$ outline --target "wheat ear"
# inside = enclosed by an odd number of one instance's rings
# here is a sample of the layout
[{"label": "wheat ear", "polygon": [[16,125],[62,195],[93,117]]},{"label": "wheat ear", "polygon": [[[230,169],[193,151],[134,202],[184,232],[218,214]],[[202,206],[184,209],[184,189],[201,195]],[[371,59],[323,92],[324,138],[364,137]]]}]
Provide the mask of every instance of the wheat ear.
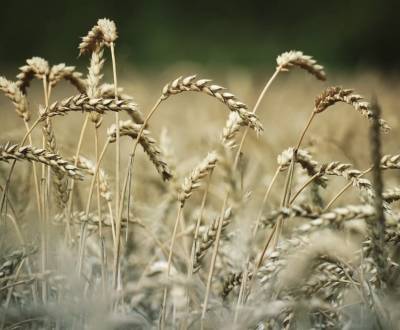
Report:
[{"label": "wheat ear", "polygon": [[[373,113],[370,105],[368,102],[364,101],[362,95],[354,94],[352,89],[344,89],[341,87],[330,87],[325,90],[321,95],[316,98],[314,112],[316,113],[320,113],[324,111],[329,107],[339,102],[343,102],[350,105],[362,115],[370,120],[373,118]],[[388,132],[390,130],[390,126],[382,119],[378,119],[379,126],[384,132]]]},{"label": "wheat ear", "polygon": [[40,148],[36,148],[31,146],[23,146],[21,147],[17,145],[6,144],[0,146],[0,160],[4,161],[13,160],[11,159],[20,160],[26,160],[38,162],[47,165],[51,167],[62,171],[72,178],[77,179],[82,179],[82,176],[76,167],[71,164],[67,161],[63,159],[57,154],[52,153]]},{"label": "wheat ear", "polygon": [[49,74],[49,82],[51,89],[55,86],[62,80],[68,81],[72,85],[81,93],[85,93],[86,89],[86,81],[82,79],[82,73],[75,71],[75,66],[68,66],[64,63],[60,63],[51,67]]},{"label": "wheat ear", "polygon": [[[215,241],[217,234],[218,226],[220,219],[218,217],[213,220],[211,224],[206,230],[199,241],[196,243],[196,247],[195,256],[193,267],[193,271],[196,272],[200,269],[202,260],[208,251]],[[222,233],[226,227],[230,224],[232,217],[232,210],[229,206],[225,211],[222,221]]]},{"label": "wheat ear", "polygon": [[98,20],[96,25],[90,30],[86,36],[82,37],[82,41],[79,46],[80,55],[93,52],[96,48],[100,46],[104,43],[108,46],[112,43],[117,39],[117,31],[115,23],[108,19],[104,18]]},{"label": "wheat ear", "polygon": [[30,118],[30,114],[28,111],[28,104],[25,95],[21,91],[18,86],[16,82],[12,82],[3,77],[0,77],[0,90],[4,92],[7,97],[11,100],[15,107],[17,114],[27,122]]},{"label": "wheat ear", "polygon": [[[139,142],[146,153],[164,180],[169,180],[172,176],[171,172],[166,163],[162,158],[161,151],[155,139],[151,137],[149,131],[145,130]],[[125,121],[120,121],[119,126],[119,132],[120,136],[129,136],[133,139],[137,139],[139,133],[142,125],[135,124],[130,120]],[[114,123],[107,131],[108,136],[111,143],[116,142],[117,129]]]},{"label": "wheat ear", "polygon": [[42,58],[38,57],[34,57],[26,61],[27,65],[20,67],[20,72],[17,76],[17,86],[19,87],[23,94],[26,94],[27,88],[29,87],[30,83],[34,77],[41,80],[48,76],[50,69],[48,62]]},{"label": "wheat ear", "polygon": [[292,50],[292,51],[285,52],[278,56],[276,60],[278,68],[280,68],[280,71],[289,71],[290,67],[297,66],[307,71],[313,75],[318,79],[324,81],[326,80],[326,74],[324,70],[323,66],[319,65],[312,57],[304,54],[300,51],[296,51]]},{"label": "wheat ear", "polygon": [[180,77],[169,83],[164,86],[161,98],[162,101],[173,95],[188,91],[197,92],[201,92],[216,98],[227,106],[230,110],[238,113],[245,123],[247,125],[253,128],[258,132],[262,131],[262,126],[261,124],[255,115],[246,110],[247,106],[238,100],[234,94],[225,91],[225,88],[219,85],[211,84],[211,80],[207,79],[196,79],[196,75],[185,77]]},{"label": "wheat ear", "polygon": [[67,98],[61,101],[57,101],[50,105],[48,109],[42,113],[42,120],[48,117],[59,116],[65,115],[70,112],[96,112],[102,114],[109,111],[114,112],[125,111],[130,112],[137,111],[137,107],[136,104],[130,101],[109,99],[96,98],[90,99],[87,95],[83,94],[78,94],[78,95]]}]

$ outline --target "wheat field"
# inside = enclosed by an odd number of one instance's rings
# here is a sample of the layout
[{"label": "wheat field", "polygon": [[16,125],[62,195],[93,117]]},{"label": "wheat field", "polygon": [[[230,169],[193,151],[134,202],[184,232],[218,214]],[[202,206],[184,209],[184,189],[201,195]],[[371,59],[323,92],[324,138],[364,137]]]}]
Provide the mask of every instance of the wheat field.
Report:
[{"label": "wheat field", "polygon": [[241,69],[213,74],[193,65],[173,66],[154,76],[131,70],[118,61],[118,38],[130,38],[118,33],[116,23],[101,18],[79,42],[79,55],[87,64],[87,72],[78,72],[73,63],[49,64],[43,57],[31,57],[18,70],[10,69],[0,80],[2,119],[0,149],[1,226],[0,285],[1,297],[0,322],[3,329],[399,329],[400,215],[397,203],[400,199],[397,96],[400,85],[396,79],[376,72],[359,72],[352,75],[332,74],[311,56],[292,49],[277,55],[276,63],[269,63],[269,72],[255,73]]}]

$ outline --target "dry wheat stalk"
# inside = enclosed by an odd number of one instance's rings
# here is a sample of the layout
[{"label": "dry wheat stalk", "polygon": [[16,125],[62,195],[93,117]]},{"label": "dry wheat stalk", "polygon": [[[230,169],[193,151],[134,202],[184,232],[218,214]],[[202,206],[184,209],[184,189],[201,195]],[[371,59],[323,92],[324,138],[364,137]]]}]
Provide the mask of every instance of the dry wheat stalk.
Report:
[{"label": "dry wheat stalk", "polygon": [[75,71],[75,66],[68,66],[64,63],[60,63],[51,67],[49,74],[49,83],[52,88],[60,82],[60,81],[64,79],[69,82],[81,93],[85,93],[86,89],[86,82],[82,78],[82,73]]},{"label": "dry wheat stalk", "polygon": [[276,62],[277,60],[278,69],[281,71],[288,71],[293,66],[297,66],[307,71],[313,75],[320,80],[326,80],[326,75],[323,66],[317,64],[317,63],[311,56],[305,55],[300,51],[295,51],[291,51],[285,52],[278,56]]},{"label": "dry wheat stalk", "polygon": [[193,191],[199,188],[201,184],[202,179],[208,175],[215,167],[218,160],[218,156],[215,152],[211,152],[204,158],[200,164],[196,166],[192,172],[189,177],[185,177],[184,181],[181,186],[181,190],[178,196],[178,199],[182,206],[183,206],[186,200],[192,195]]},{"label": "dry wheat stalk", "polygon": [[[155,139],[151,137],[149,131],[145,130],[142,135],[139,142],[146,153],[164,180],[169,180],[172,176],[167,164],[162,158],[162,155],[159,147]],[[130,119],[126,121],[120,121],[119,126],[119,132],[120,136],[129,136],[133,139],[136,139],[138,135],[141,128],[141,125],[133,123]],[[111,143],[116,141],[117,129],[114,123],[107,131],[109,137]]]},{"label": "dry wheat stalk", "polygon": [[[209,227],[205,231],[201,238],[196,244],[196,250],[194,255],[193,268],[194,273],[198,271],[201,266],[200,264],[202,260],[211,246],[212,246],[215,241],[217,234],[219,220],[219,216],[213,220],[213,221]],[[226,208],[222,221],[222,231],[230,224],[232,217],[232,208]]]},{"label": "dry wheat stalk", "polygon": [[0,90],[4,92],[7,97],[13,102],[16,111],[18,115],[26,121],[29,121],[30,117],[30,113],[28,111],[28,104],[25,96],[18,87],[17,83],[9,81],[5,78],[0,76]]},{"label": "dry wheat stalk", "polygon": [[[103,169],[99,168],[98,172],[99,176],[99,183],[100,193],[103,198],[109,203],[112,199],[112,194],[108,181],[108,177]],[[90,175],[94,175],[96,166],[97,165],[90,160],[80,155],[77,162],[76,163],[78,168],[84,170],[86,170]]]},{"label": "dry wheat stalk", "polygon": [[[372,121],[373,113],[370,108],[370,104],[368,102],[362,101],[363,97],[357,94],[353,94],[354,91],[351,89],[344,89],[341,87],[328,87],[322,94],[316,98],[314,112],[316,113],[320,113],[324,111],[329,107],[333,105],[338,102],[343,102],[350,105],[362,115]],[[390,126],[383,119],[379,119],[379,125],[384,132],[388,132],[390,130]]]},{"label": "dry wheat stalk", "polygon": [[0,146],[0,161],[17,160],[26,160],[38,162],[47,165],[51,167],[62,171],[72,178],[77,179],[82,179],[82,176],[79,172],[77,168],[67,161],[61,158],[58,154],[52,153],[40,148],[36,148],[31,146],[25,146],[21,147],[15,144],[14,145],[6,144]]},{"label": "dry wheat stalk", "polygon": [[206,79],[202,79],[196,80],[196,75],[185,77],[180,77],[165,85],[162,92],[161,100],[164,100],[173,95],[189,91],[198,92],[202,92],[216,98],[227,106],[230,110],[238,113],[243,120],[245,124],[253,128],[258,132],[262,131],[262,126],[257,117],[252,113],[246,110],[247,106],[236,98],[232,93],[226,92],[224,87],[217,85],[210,84],[212,80]]},{"label": "dry wheat stalk", "polygon": [[35,77],[41,80],[43,80],[48,76],[50,69],[48,62],[42,58],[38,57],[33,57],[26,61],[27,64],[19,68],[21,72],[17,76],[17,86],[19,87],[23,94],[26,94],[26,91],[29,86],[31,81]]},{"label": "dry wheat stalk", "polygon": [[108,19],[104,18],[98,20],[96,25],[90,30],[86,36],[82,37],[82,41],[79,46],[80,54],[81,55],[85,53],[90,53],[94,51],[97,47],[101,47],[104,44],[108,46],[112,43],[117,39],[117,32],[115,23]]},{"label": "dry wheat stalk", "polygon": [[130,101],[110,99],[94,98],[90,98],[84,94],[78,94],[78,95],[67,98],[63,100],[54,102],[47,110],[42,113],[42,119],[55,116],[65,115],[69,112],[73,111],[90,112],[96,112],[102,114],[108,111],[116,112],[125,111],[129,113],[138,111],[136,104]]}]

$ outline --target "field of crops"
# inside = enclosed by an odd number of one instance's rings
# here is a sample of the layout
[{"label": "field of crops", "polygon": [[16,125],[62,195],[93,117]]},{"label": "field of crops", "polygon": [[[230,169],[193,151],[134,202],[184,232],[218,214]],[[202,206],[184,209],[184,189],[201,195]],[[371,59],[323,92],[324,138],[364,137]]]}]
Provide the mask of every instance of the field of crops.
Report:
[{"label": "field of crops", "polygon": [[7,76],[0,74],[1,137],[0,146],[1,227],[0,234],[0,324],[4,329],[399,329],[400,215],[397,203],[400,199],[400,168],[398,96],[400,82],[379,72],[333,73],[310,55],[291,50],[278,55],[266,72],[251,72],[244,69],[202,73],[202,68],[194,65],[175,65],[158,74],[137,72],[118,60],[118,38],[130,38],[118,34],[115,22],[102,18],[80,41],[79,54],[87,63],[87,72],[78,72],[72,63],[53,64],[40,57],[31,57],[19,69],[8,68]]}]

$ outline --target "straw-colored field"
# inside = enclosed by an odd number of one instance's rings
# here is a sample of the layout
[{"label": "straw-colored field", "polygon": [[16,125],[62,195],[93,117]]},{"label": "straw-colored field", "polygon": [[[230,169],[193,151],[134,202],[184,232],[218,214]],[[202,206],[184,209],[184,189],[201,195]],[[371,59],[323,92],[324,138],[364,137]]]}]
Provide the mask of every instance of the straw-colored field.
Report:
[{"label": "straw-colored field", "polygon": [[50,64],[39,58],[29,59],[17,77],[0,78],[1,112],[0,182],[2,195],[0,287],[1,303],[1,327],[8,329],[108,329],[156,328],[195,329],[398,329],[399,213],[396,203],[400,198],[399,176],[400,162],[399,142],[398,80],[376,72],[348,74],[333,72],[302,52],[283,53],[275,63],[266,64],[264,72],[251,72],[243,68],[214,74],[194,65],[175,66],[158,73],[135,72],[127,63],[119,63],[115,28],[112,21],[100,20],[80,44],[81,57],[87,61],[88,70],[80,75],[72,68]]}]

